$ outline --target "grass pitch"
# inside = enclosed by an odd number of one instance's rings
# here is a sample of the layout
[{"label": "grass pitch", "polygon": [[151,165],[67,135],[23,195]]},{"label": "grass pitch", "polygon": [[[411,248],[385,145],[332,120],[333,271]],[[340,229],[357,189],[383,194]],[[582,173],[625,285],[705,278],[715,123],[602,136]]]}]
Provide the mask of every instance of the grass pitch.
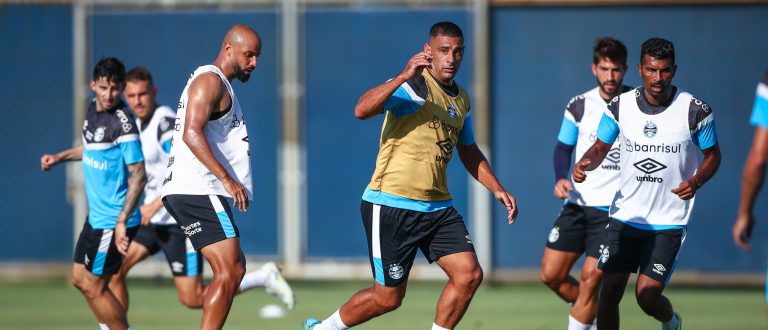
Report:
[{"label": "grass pitch", "polygon": [[[518,329],[566,329],[568,306],[541,284],[519,285],[486,285],[480,289],[458,329],[490,329],[495,330]],[[23,329],[27,330],[46,329],[98,329],[83,297],[64,280],[42,282],[0,283],[0,329]],[[761,288],[743,289],[677,287],[673,285],[665,291],[683,318],[685,329],[707,330],[768,329],[764,294]],[[225,329],[299,329],[300,322],[309,317],[323,319],[333,312],[355,292],[368,286],[369,282],[292,282],[297,298],[297,308],[278,319],[261,319],[258,310],[268,303],[279,303],[276,299],[258,288],[236,297]],[[139,330],[162,329],[194,329],[199,327],[201,311],[185,309],[177,300],[174,287],[170,281],[135,280],[128,283],[131,302],[129,317],[132,328]],[[443,283],[429,282],[414,282],[409,284],[407,296],[402,306],[394,312],[373,320],[355,329],[429,329],[434,316],[434,307]],[[644,314],[636,304],[630,287],[621,306],[622,329],[660,329],[659,323]]]}]

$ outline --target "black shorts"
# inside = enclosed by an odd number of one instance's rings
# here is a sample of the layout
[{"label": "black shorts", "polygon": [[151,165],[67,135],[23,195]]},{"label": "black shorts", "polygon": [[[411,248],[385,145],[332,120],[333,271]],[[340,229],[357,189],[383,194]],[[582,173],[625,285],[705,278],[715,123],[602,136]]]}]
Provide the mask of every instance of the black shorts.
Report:
[{"label": "black shorts", "polygon": [[139,244],[143,246],[153,255],[162,250],[171,269],[173,276],[196,276],[202,274],[202,257],[200,253],[194,250],[191,242],[176,223],[168,225],[155,225],[141,226],[132,244]]},{"label": "black shorts", "polygon": [[[114,240],[114,229],[94,229],[86,219],[85,223],[81,231],[75,248],[73,260],[76,263],[83,264],[88,271],[97,276],[116,274],[122,265],[123,257],[117,250]],[[130,241],[136,235],[139,226],[127,228],[126,234]]]},{"label": "black shorts", "polygon": [[175,219],[192,243],[195,250],[198,251],[208,245],[227,239],[239,237],[239,233],[226,198],[218,195],[182,195],[178,194],[163,197],[163,204],[171,216]]},{"label": "black shorts", "polygon": [[597,258],[599,255],[599,247],[602,241],[604,230],[610,219],[607,211],[602,210],[598,208],[578,205],[576,204],[568,203],[564,205],[549,234],[546,246],[552,249],[559,251],[581,253],[586,252],[585,255]]},{"label": "black shorts", "polygon": [[686,229],[648,230],[637,228],[616,219],[611,219],[608,226],[605,230],[604,240],[601,246],[601,254],[598,260],[598,267],[607,273],[637,272],[639,268],[640,273],[652,278],[666,285],[671,277],[676,265],[677,257],[686,235]]},{"label": "black shorts", "polygon": [[395,287],[407,280],[418,247],[430,263],[444,256],[461,252],[474,252],[474,247],[463,220],[456,210],[452,207],[432,212],[420,212],[374,204],[362,200],[361,207],[361,214],[368,241],[369,256],[375,280],[380,284],[389,287]]}]

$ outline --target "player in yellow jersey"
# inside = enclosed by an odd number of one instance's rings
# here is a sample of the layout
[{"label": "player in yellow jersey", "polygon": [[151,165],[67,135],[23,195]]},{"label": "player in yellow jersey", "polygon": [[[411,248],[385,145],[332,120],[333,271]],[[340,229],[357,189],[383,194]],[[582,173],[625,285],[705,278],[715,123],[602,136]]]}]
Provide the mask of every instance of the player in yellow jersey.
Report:
[{"label": "player in yellow jersey", "polygon": [[455,148],[468,172],[493,193],[496,199],[506,207],[508,224],[513,223],[517,214],[516,199],[499,183],[483,154],[474,142],[468,95],[454,80],[462,61],[465,49],[462,31],[455,23],[441,22],[432,26],[428,44],[423,45],[423,50],[412,57],[402,72],[387,82],[371,89],[362,95],[355,109],[355,116],[362,120],[385,114],[375,172],[363,195],[361,211],[368,241],[370,259],[375,281],[373,286],[357,293],[327,320],[307,319],[301,327],[305,330],[347,329],[398,308],[405,296],[407,280],[417,249],[421,249],[429,262],[437,262],[449,279],[438,301],[436,316],[431,329],[453,329],[460,321],[483,277],[471,240],[461,215],[452,207],[452,199],[447,186],[446,169]]}]

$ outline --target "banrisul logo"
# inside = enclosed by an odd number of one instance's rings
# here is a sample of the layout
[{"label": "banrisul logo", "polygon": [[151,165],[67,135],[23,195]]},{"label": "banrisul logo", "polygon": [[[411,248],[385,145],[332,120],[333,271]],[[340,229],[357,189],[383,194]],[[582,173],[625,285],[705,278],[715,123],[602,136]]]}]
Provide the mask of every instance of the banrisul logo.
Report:
[{"label": "banrisul logo", "polygon": [[645,125],[644,124],[643,132],[645,136],[649,138],[653,138],[657,133],[658,129],[657,125],[652,121],[647,121]]},{"label": "banrisul logo", "polygon": [[641,182],[655,182],[662,183],[664,178],[651,176],[651,174],[658,172],[667,168],[667,166],[651,158],[647,158],[633,164],[635,168],[636,168],[645,174],[644,176],[637,176],[636,179]]}]

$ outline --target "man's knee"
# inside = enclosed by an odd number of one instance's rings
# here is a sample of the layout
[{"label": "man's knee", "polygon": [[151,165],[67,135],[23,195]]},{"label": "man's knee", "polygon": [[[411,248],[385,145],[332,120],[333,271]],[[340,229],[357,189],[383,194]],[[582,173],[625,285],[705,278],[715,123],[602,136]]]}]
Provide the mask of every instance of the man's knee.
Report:
[{"label": "man's knee", "polygon": [[240,282],[244,276],[245,272],[245,268],[243,263],[238,261],[227,265],[223,265],[214,276],[216,279],[230,283],[235,283],[239,285]]},{"label": "man's knee", "polygon": [[456,272],[451,276],[450,281],[463,288],[467,288],[473,291],[477,289],[482,282],[484,275],[482,269],[479,265],[475,265],[464,271]]},{"label": "man's knee", "polygon": [[385,313],[393,311],[400,307],[404,298],[405,297],[397,294],[376,294],[375,299],[376,305],[378,306],[381,313]]},{"label": "man's knee", "polygon": [[554,290],[558,289],[567,279],[567,273],[560,272],[550,267],[543,265],[542,270],[540,274],[540,281],[550,288]]},{"label": "man's knee", "polygon": [[193,309],[197,309],[202,308],[202,299],[203,298],[192,292],[179,292],[178,297],[181,304],[188,308]]},{"label": "man's knee", "polygon": [[584,270],[583,269],[580,278],[580,285],[585,288],[589,288],[593,289],[597,288],[600,283],[600,280],[602,276],[602,271],[596,268],[592,269]]}]

